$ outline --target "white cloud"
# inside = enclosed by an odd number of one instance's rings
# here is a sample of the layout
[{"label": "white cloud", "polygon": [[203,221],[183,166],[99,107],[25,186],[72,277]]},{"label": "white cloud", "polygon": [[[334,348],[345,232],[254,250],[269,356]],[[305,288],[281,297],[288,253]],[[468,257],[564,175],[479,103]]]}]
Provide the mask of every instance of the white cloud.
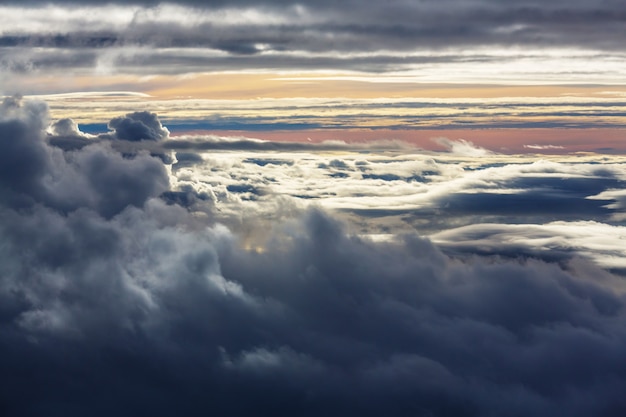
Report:
[{"label": "white cloud", "polygon": [[528,254],[539,257],[578,256],[592,260],[603,268],[616,268],[626,270],[626,227],[601,223],[592,221],[582,222],[553,222],[545,224],[520,224],[516,225],[494,224],[481,224],[466,226],[437,233],[430,236],[433,241],[439,245],[453,249],[461,249],[470,253],[477,250],[483,253],[503,254],[511,256]]},{"label": "white cloud", "polygon": [[450,153],[457,156],[474,157],[479,157],[493,154],[493,152],[475,145],[471,142],[463,139],[453,140],[443,137],[433,138],[433,141],[440,145],[445,147]]},{"label": "white cloud", "polygon": [[563,146],[557,145],[542,145],[534,144],[532,145],[524,145],[524,149],[525,148],[537,150],[565,149]]}]

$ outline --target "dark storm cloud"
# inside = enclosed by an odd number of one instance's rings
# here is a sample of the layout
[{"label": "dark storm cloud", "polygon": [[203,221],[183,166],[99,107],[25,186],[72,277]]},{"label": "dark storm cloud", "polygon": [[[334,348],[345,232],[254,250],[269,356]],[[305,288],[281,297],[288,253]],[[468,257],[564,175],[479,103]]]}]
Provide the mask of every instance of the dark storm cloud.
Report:
[{"label": "dark storm cloud", "polygon": [[[181,208],[181,191],[169,190],[162,162],[143,153],[126,158],[107,144],[98,143],[65,152],[46,143],[46,107],[9,98],[0,108],[0,328],[1,413],[13,416],[91,416],[214,415],[505,416],[622,416],[626,411],[626,376],[625,287],[622,279],[578,259],[562,265],[537,261],[473,257],[464,261],[448,257],[429,241],[411,235],[396,243],[374,243],[348,235],[342,225],[319,210],[308,211],[297,220],[278,226],[259,251],[242,250],[245,243],[227,229]],[[57,132],[75,132],[70,122],[55,125]]]}]

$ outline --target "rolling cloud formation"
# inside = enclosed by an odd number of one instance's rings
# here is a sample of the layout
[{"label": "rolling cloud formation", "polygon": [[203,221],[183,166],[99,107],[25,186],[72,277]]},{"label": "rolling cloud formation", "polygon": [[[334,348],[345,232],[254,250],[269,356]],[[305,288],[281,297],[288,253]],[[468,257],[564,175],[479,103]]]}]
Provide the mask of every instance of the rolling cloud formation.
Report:
[{"label": "rolling cloud formation", "polygon": [[[246,250],[244,237],[215,222],[215,213],[207,209],[202,216],[164,196],[176,191],[163,160],[144,151],[120,152],[111,138],[64,150],[50,143],[46,105],[7,98],[0,107],[0,368],[3,376],[0,411],[13,416],[264,415],[514,416],[518,415],[621,416],[626,410],[624,279],[577,257],[551,262],[536,259],[471,255],[451,258],[429,240],[410,234],[395,241],[375,243],[348,233],[344,225],[320,209],[308,209],[289,221],[278,222],[262,247]],[[127,116],[111,127],[140,124],[159,133],[157,119],[143,113]],[[64,122],[52,132],[77,134],[70,122]],[[349,165],[336,160],[323,169],[345,170]],[[280,161],[256,161],[256,166],[280,165]],[[191,164],[199,162],[189,153],[179,159]]]}]

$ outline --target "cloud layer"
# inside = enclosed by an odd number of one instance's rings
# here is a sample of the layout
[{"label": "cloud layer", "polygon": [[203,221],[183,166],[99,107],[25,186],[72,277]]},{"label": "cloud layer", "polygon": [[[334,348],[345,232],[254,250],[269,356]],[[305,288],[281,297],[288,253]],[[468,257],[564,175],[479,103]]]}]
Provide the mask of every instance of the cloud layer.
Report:
[{"label": "cloud layer", "polygon": [[[0,24],[0,68],[10,72],[80,71],[84,74],[95,68],[100,73],[176,74],[180,73],[243,69],[302,70],[330,69],[372,72],[415,71],[425,79],[445,67],[447,74],[458,73],[460,65],[470,76],[491,80],[503,73],[513,77],[528,71],[535,80],[562,82],[566,78],[581,82],[591,82],[590,76],[617,81],[623,77],[622,26],[626,17],[620,2],[553,2],[549,4],[528,0],[502,3],[498,1],[397,1],[376,5],[359,1],[298,3],[263,1],[219,2],[117,2],[71,2],[57,1],[42,7],[40,2],[3,2]],[[566,72],[562,71],[564,60],[574,65]],[[577,56],[580,50],[587,54],[587,59]]]},{"label": "cloud layer", "polygon": [[[200,2],[187,1],[167,2],[136,2],[128,7],[128,2],[119,2],[117,7],[109,5],[116,2],[80,2],[81,7],[111,8],[113,15],[83,16],[72,5],[73,1],[57,1],[47,7],[65,11],[70,18],[67,28],[52,36],[42,34],[25,38],[23,30],[15,30],[12,37],[5,36],[2,43],[8,46],[24,44],[36,46],[99,47],[129,43],[171,47],[209,47],[235,54],[253,54],[265,51],[352,51],[401,50],[413,50],[412,40],[418,39],[431,46],[525,44],[550,46],[559,45],[587,46],[618,49],[620,39],[614,31],[626,18],[619,2],[610,1],[599,3],[555,1],[549,4],[528,0],[503,3],[495,0],[468,3],[456,0],[438,1],[408,1],[394,0],[381,5],[373,5],[362,1],[330,2],[311,1],[298,3],[274,1]],[[25,8],[28,19],[26,27],[37,28],[43,19],[38,19],[37,8]],[[79,26],[85,19],[93,25],[91,31]],[[8,21],[7,36],[16,23]],[[22,6],[25,2],[15,2],[13,7]],[[587,29],[583,36],[580,31],[581,27]]]},{"label": "cloud layer", "polygon": [[[343,225],[318,209],[308,209],[287,221],[277,221],[261,246],[246,249],[245,234],[237,234],[214,222],[217,213],[207,205],[203,213],[188,210],[165,196],[186,189],[180,178],[168,176],[163,161],[144,152],[119,153],[115,138],[64,151],[48,143],[46,105],[9,99],[0,106],[1,187],[0,212],[0,367],[3,377],[0,406],[4,414],[20,416],[51,415],[323,415],[552,416],[622,415],[626,409],[623,394],[626,384],[623,280],[578,257],[558,264],[539,260],[473,256],[458,258],[448,256],[429,241],[412,234],[394,242],[378,243],[349,234]],[[291,169],[299,165],[277,155],[247,160],[259,169]],[[351,169],[372,164],[334,158],[318,169],[354,175]],[[256,182],[229,184],[232,194],[254,193]],[[387,174],[370,170],[366,174],[379,176],[362,181],[398,181]],[[523,166],[529,172],[550,172],[545,166]],[[215,172],[229,172],[216,161],[207,161]],[[192,152],[178,163],[199,164]],[[55,131],[76,132],[68,121]],[[591,172],[592,166],[571,167],[572,172]]]}]

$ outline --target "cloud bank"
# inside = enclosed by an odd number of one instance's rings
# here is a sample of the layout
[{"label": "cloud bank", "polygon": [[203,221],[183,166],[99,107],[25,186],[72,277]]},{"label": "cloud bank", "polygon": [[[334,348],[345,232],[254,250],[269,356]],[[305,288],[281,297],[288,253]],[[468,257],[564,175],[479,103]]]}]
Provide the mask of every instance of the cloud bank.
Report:
[{"label": "cloud bank", "polygon": [[[247,250],[243,237],[214,222],[214,212],[194,213],[162,196],[176,190],[161,159],[142,152],[123,154],[104,141],[65,151],[48,143],[46,105],[7,98],[0,108],[0,370],[3,376],[0,405],[4,414],[19,416],[54,415],[240,415],[485,416],[622,415],[625,411],[626,368],[622,365],[626,344],[623,279],[578,258],[561,263],[492,257],[451,258],[426,239],[410,234],[395,242],[377,243],[349,234],[343,225],[321,210],[310,209],[288,221],[277,222],[262,246]],[[336,159],[323,168],[350,173],[351,165]],[[257,166],[293,166],[276,159],[252,161]],[[56,128],[64,133],[76,131],[66,121]],[[197,157],[180,157],[188,163],[198,163]]]},{"label": "cloud bank", "polygon": [[[424,73],[430,78],[444,67],[449,75],[471,67],[471,76],[491,81],[509,67],[504,73],[515,79],[527,71],[537,79],[563,83],[564,77],[581,82],[590,82],[590,75],[619,82],[623,77],[622,26],[626,17],[620,2],[608,1],[599,3],[554,1],[547,4],[529,0],[502,3],[498,1],[409,1],[393,0],[380,5],[362,1],[293,3],[277,1],[206,2],[184,1],[162,3],[153,1],[111,2],[2,2],[0,24],[0,69],[13,73],[67,72],[68,67],[87,74],[94,69],[99,73],[172,74],[249,69],[296,70],[343,70],[377,73],[435,68]],[[584,64],[584,68],[563,72],[564,60],[571,64]]]}]

